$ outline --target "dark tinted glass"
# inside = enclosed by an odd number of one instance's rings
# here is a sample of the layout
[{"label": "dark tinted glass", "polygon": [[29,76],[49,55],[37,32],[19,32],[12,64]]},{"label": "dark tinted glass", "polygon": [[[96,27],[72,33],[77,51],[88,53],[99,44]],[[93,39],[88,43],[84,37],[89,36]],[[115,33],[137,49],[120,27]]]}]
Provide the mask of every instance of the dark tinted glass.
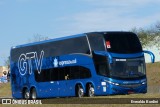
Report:
[{"label": "dark tinted glass", "polygon": [[21,54],[31,52],[37,52],[39,57],[39,55],[43,49],[44,53],[44,57],[58,56],[63,55],[75,53],[81,53],[90,54],[90,52],[87,39],[86,36],[80,36],[82,37],[77,37],[63,40],[55,41],[48,42],[40,44],[29,46],[18,48],[16,48],[11,51],[11,55],[12,61],[17,61],[19,58]]},{"label": "dark tinted glass", "polygon": [[145,62],[144,58],[128,59],[122,60],[122,61],[118,59],[115,59],[114,57],[113,62],[110,66],[110,77],[117,79],[126,79],[124,80],[129,79],[129,80],[133,79],[138,79],[146,77]]},{"label": "dark tinted glass", "polygon": [[99,33],[89,33],[87,34],[91,48],[91,51],[105,51],[105,47],[103,35]]},{"label": "dark tinted glass", "polygon": [[98,54],[93,54],[93,58],[95,66],[96,71],[98,75],[107,76],[109,76],[109,71],[108,58],[106,56],[96,55]]},{"label": "dark tinted glass", "polygon": [[35,73],[35,79],[37,82],[41,82],[54,81],[67,80],[80,79],[89,78],[91,77],[91,73],[89,69],[81,66],[73,66],[69,67],[57,68],[46,69],[42,70],[40,74],[39,75],[37,71],[35,71],[34,75]]},{"label": "dark tinted glass", "polygon": [[132,53],[142,52],[142,48],[139,40],[137,36],[138,35],[133,34],[135,33],[127,32],[109,32],[105,34],[104,35],[104,39],[105,37],[107,51],[115,53],[121,53],[125,54]]}]

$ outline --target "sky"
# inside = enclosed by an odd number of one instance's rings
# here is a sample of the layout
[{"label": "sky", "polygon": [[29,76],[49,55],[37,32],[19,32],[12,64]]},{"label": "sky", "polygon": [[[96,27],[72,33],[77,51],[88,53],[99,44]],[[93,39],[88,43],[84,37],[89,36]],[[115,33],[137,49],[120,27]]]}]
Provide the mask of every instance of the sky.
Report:
[{"label": "sky", "polygon": [[32,39],[34,35],[38,34],[50,38],[56,38],[61,37],[88,32],[99,31],[126,31],[130,30],[135,27],[140,28],[140,27],[144,28],[154,24],[158,21],[160,21],[160,0],[0,0],[0,38],[1,36],[0,43],[0,65],[4,65],[4,61],[10,54],[10,47],[14,46],[28,43],[30,39]]}]

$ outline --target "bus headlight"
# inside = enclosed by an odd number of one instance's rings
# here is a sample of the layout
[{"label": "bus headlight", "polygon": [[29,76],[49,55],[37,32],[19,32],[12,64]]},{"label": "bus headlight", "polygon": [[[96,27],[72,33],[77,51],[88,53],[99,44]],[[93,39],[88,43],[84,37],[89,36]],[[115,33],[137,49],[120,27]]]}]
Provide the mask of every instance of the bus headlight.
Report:
[{"label": "bus headlight", "polygon": [[146,84],[146,81],[141,83],[144,84],[142,85]]},{"label": "bus headlight", "polygon": [[107,81],[108,83],[114,85],[118,86],[120,84],[112,82],[111,81]]},{"label": "bus headlight", "polygon": [[114,83],[114,85],[120,85],[118,83]]}]

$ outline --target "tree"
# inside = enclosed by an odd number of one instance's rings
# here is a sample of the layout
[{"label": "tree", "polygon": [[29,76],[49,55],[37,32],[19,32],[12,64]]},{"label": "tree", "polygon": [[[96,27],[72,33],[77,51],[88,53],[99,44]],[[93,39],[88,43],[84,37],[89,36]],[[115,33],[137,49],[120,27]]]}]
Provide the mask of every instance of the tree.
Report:
[{"label": "tree", "polygon": [[[34,35],[32,39],[29,39],[29,42],[36,42],[46,40],[50,39],[47,37],[45,37],[39,34],[35,34],[37,35]],[[10,66],[10,56],[8,57],[4,60],[4,66],[7,66],[9,70]]]},{"label": "tree", "polygon": [[156,27],[159,32],[160,32],[160,22],[157,22]]},{"label": "tree", "polygon": [[152,46],[156,46],[159,50],[160,48],[160,41],[159,43],[160,39],[160,22],[157,22],[154,26],[150,26],[148,29],[140,28],[135,28],[131,29],[131,31],[137,34],[140,40],[143,47],[144,48],[151,47]]},{"label": "tree", "polygon": [[28,43],[35,42],[42,41],[50,39],[47,37],[43,36],[39,34],[36,34],[32,36],[34,37],[28,40],[30,42]]},{"label": "tree", "polygon": [[4,66],[7,66],[9,70],[10,66],[10,56],[8,57],[4,60]]}]

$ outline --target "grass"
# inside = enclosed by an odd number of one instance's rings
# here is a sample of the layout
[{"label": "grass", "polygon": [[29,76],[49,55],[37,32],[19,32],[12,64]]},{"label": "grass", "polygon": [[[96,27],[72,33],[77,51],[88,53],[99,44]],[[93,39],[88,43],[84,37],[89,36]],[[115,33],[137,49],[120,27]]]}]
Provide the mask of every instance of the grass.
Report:
[{"label": "grass", "polygon": [[160,86],[160,62],[156,62],[156,63],[151,64],[153,63],[147,64],[146,63],[146,67],[148,82],[148,86]]},{"label": "grass", "polygon": [[0,98],[5,97],[6,98],[7,97],[11,97],[11,90],[10,83],[0,83]]},{"label": "grass", "polygon": [[[153,90],[160,90],[160,62],[156,62],[158,63],[151,64],[147,64],[146,67],[147,73],[148,85],[149,87],[153,87],[152,92],[151,94],[150,92],[146,94],[136,94],[124,95],[120,95],[104,96],[96,96],[96,98],[160,98],[160,91],[157,92]],[[108,106],[113,107],[135,107],[135,106],[139,107],[143,107],[143,106],[147,107],[151,107],[151,104],[137,104],[139,105],[131,104],[124,104],[126,105],[122,104],[44,104],[46,105],[42,104],[44,105],[29,105],[31,107],[45,107],[43,106],[48,107],[52,106],[61,107],[82,107],[84,106],[89,107],[93,107],[93,106],[97,107],[101,106],[102,107]],[[0,98],[5,97],[11,96],[11,92],[10,83],[6,83],[4,84],[0,84]],[[22,105],[20,105],[12,105],[12,107],[18,107]],[[158,104],[154,104],[154,107],[159,107],[159,105]],[[24,105],[22,106],[24,107],[28,107],[28,105]],[[4,106],[5,105],[0,105],[0,106]]]}]

